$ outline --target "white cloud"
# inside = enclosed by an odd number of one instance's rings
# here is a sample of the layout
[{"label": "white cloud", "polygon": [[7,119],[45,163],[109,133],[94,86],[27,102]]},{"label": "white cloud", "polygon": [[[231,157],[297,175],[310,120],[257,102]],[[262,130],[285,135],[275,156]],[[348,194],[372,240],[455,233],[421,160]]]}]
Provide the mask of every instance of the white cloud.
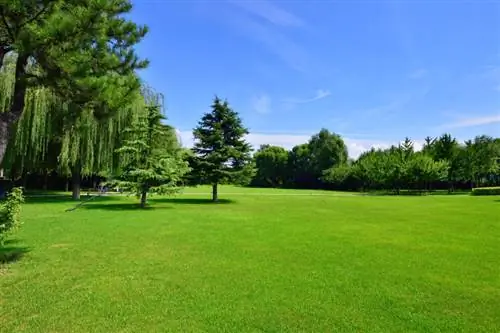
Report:
[{"label": "white cloud", "polygon": [[[279,134],[257,133],[250,133],[246,138],[251,145],[257,150],[262,144],[267,144],[281,146],[287,149],[292,149],[294,146],[308,142],[312,134]],[[399,141],[385,141],[365,139],[356,139],[344,138],[344,141],[348,149],[349,156],[352,158],[357,158],[362,153],[371,149],[371,148],[382,149],[388,148],[392,145],[397,145]],[[191,148],[194,142],[192,132],[188,131],[178,131],[183,146]],[[424,140],[414,140],[414,147],[417,151],[422,149]]]},{"label": "white cloud", "polygon": [[311,98],[304,99],[294,98],[288,98],[284,100],[285,103],[296,104],[301,104],[308,103],[323,99],[331,95],[331,92],[327,90],[321,89],[320,89],[315,92],[315,95]]},{"label": "white cloud", "polygon": [[419,79],[423,78],[428,75],[428,70],[424,69],[425,68],[415,69],[412,73],[409,74],[409,78],[414,79]]},{"label": "white cloud", "polygon": [[494,115],[483,116],[479,117],[467,118],[451,123],[447,124],[441,126],[441,128],[459,128],[479,126],[483,125],[487,125],[496,123],[500,123],[500,113],[498,113]]},{"label": "white cloud", "polygon": [[266,114],[270,112],[271,106],[271,100],[269,96],[265,94],[252,98],[252,107],[254,111],[260,114]]},{"label": "white cloud", "polygon": [[275,25],[289,27],[299,27],[304,26],[304,21],[292,13],[278,7],[270,2],[266,1],[243,1],[229,0],[229,2],[240,7],[249,12]]}]

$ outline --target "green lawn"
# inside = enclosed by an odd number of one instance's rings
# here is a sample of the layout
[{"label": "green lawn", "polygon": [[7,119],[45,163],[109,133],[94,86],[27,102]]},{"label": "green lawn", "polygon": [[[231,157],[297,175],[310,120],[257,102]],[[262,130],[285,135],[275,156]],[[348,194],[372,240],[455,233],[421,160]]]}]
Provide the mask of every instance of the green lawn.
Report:
[{"label": "green lawn", "polygon": [[444,196],[401,197],[387,196],[364,196],[326,192],[249,189],[225,187],[220,189],[222,203],[208,204],[209,188],[187,189],[177,199],[159,198],[152,201],[152,209],[140,211],[135,208],[133,199],[116,197],[97,198],[73,212],[64,212],[75,204],[62,198],[33,199],[23,207],[24,226],[9,245],[12,251],[26,251],[24,256],[0,269],[0,332],[370,332],[500,332],[500,197]]}]

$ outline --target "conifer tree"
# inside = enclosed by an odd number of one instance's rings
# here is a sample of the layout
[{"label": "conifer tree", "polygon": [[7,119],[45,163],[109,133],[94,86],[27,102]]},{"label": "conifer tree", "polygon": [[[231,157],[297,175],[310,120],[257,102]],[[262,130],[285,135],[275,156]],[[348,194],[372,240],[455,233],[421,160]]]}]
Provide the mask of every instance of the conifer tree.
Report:
[{"label": "conifer tree", "polygon": [[202,179],[212,185],[212,201],[218,201],[218,186],[221,182],[233,180],[243,171],[250,160],[250,155],[251,147],[243,138],[249,132],[243,125],[238,113],[231,109],[227,101],[222,101],[216,96],[212,105],[212,111],[204,115],[193,132],[195,140],[194,151],[197,161],[198,172]]},{"label": "conifer tree", "polygon": [[164,118],[158,105],[148,105],[147,114],[138,118],[127,131],[123,146],[117,150],[123,166],[115,184],[125,191],[135,193],[140,200],[140,205],[143,209],[147,203],[147,197],[149,193],[167,194],[175,192],[184,174],[189,171],[187,164],[183,159],[183,152],[175,143],[176,138],[171,128],[161,123]]}]

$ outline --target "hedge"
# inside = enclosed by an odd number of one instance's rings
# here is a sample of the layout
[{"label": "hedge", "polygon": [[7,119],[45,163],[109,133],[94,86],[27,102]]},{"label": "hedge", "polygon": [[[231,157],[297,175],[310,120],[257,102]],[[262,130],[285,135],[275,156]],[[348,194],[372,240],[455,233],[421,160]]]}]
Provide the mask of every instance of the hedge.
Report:
[{"label": "hedge", "polygon": [[480,188],[476,188],[472,189],[472,195],[477,195],[475,196],[484,195],[500,195],[500,187],[478,187]]}]

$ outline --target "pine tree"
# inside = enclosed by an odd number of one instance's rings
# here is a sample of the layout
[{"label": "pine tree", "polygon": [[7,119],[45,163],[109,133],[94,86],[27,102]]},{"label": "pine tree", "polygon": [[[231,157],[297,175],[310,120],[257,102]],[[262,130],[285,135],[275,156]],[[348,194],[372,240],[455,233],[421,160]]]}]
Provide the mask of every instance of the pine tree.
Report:
[{"label": "pine tree", "polygon": [[227,101],[222,101],[216,96],[212,105],[212,111],[204,115],[193,132],[195,143],[193,150],[196,155],[198,170],[201,177],[212,185],[212,201],[218,201],[218,185],[222,182],[235,180],[238,174],[244,171],[246,166],[250,160],[250,155],[251,147],[243,138],[249,132],[243,125],[238,113],[231,109]]},{"label": "pine tree", "polygon": [[91,109],[95,116],[101,117],[112,113],[127,103],[131,92],[139,89],[139,81],[134,70],[146,67],[147,61],[138,60],[134,47],[146,34],[148,28],[139,26],[123,17],[132,9],[130,0],[0,0],[0,69],[5,65],[5,61],[11,54],[14,58],[14,82],[12,88],[12,94],[5,112],[0,113],[0,163],[3,159],[7,144],[13,133],[15,125],[25,110],[26,95],[30,87],[46,87],[72,105],[71,111],[77,113]]},{"label": "pine tree", "polygon": [[164,118],[160,111],[160,107],[156,105],[149,105],[146,116],[139,117],[126,132],[126,138],[122,147],[117,150],[123,166],[115,184],[124,190],[135,193],[140,200],[140,205],[143,209],[146,205],[148,193],[168,194],[176,191],[183,175],[189,171],[187,164],[182,158],[183,154],[181,149],[171,141],[176,139],[171,128],[161,123]]}]

